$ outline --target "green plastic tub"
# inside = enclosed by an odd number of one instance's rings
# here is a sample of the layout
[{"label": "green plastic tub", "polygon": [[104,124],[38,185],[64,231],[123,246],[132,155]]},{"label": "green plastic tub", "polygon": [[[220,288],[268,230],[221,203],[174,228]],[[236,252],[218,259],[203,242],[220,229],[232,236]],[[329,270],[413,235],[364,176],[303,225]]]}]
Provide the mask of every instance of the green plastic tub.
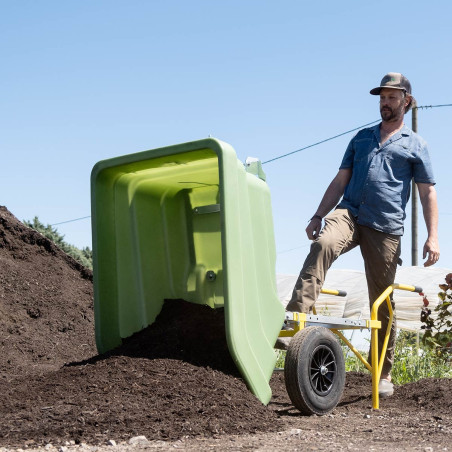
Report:
[{"label": "green plastic tub", "polygon": [[226,336],[230,353],[250,389],[265,405],[271,398],[269,382],[276,360],[273,347],[284,319],[284,310],[277,296],[275,268],[275,248],[270,193],[262,172],[256,164],[250,165],[247,172],[230,145],[211,138],[197,141],[118,157],[98,162],[92,170],[91,181],[94,275],[94,295],[96,342],[100,353],[116,348],[127,337],[153,323],[166,299],[182,299],[216,308],[224,307]]}]

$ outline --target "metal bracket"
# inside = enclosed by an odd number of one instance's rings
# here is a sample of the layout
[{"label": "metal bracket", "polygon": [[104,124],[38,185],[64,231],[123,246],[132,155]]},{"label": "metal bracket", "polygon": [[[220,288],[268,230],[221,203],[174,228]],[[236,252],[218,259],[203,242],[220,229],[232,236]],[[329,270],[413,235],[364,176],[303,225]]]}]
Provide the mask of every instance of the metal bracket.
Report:
[{"label": "metal bracket", "polygon": [[208,205],[196,207],[193,209],[193,213],[196,214],[206,214],[220,212],[220,204],[211,204],[213,205]]},{"label": "metal bracket", "polygon": [[349,319],[343,318],[339,318],[328,316],[316,315],[310,314],[306,316],[306,326],[323,326],[327,328],[334,329],[354,329],[369,328],[366,320]]}]

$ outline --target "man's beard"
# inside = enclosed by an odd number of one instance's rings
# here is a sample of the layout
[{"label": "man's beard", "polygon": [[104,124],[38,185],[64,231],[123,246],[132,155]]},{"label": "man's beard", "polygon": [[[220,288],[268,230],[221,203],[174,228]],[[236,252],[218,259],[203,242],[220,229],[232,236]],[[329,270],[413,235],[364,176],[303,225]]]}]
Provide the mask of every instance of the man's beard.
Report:
[{"label": "man's beard", "polygon": [[381,117],[384,121],[388,122],[395,121],[403,117],[402,106],[397,109],[392,109],[389,107],[382,107],[380,110]]}]

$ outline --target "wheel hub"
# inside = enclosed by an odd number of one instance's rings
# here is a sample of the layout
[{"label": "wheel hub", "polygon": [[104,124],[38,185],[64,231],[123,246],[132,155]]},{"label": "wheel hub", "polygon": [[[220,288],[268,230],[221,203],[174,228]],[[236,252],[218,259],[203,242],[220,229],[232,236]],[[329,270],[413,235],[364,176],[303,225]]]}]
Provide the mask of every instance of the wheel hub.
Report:
[{"label": "wheel hub", "polygon": [[310,374],[309,376],[311,385],[316,394],[321,396],[325,396],[329,394],[333,386],[336,375],[336,361],[334,353],[330,347],[322,344],[316,347],[311,355],[310,370]]}]

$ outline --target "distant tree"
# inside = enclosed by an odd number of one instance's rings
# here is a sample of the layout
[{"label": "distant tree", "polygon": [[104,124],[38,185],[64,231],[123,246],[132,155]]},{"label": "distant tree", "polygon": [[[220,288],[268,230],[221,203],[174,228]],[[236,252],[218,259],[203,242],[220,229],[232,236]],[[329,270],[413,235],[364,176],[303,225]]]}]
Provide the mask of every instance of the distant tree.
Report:
[{"label": "distant tree", "polygon": [[23,223],[27,226],[37,231],[57,245],[62,250],[84,266],[92,270],[93,266],[92,261],[92,250],[88,247],[81,249],[78,248],[73,245],[69,244],[64,240],[64,236],[49,224],[45,225],[39,220],[38,216],[35,216],[32,221],[24,220]]}]

